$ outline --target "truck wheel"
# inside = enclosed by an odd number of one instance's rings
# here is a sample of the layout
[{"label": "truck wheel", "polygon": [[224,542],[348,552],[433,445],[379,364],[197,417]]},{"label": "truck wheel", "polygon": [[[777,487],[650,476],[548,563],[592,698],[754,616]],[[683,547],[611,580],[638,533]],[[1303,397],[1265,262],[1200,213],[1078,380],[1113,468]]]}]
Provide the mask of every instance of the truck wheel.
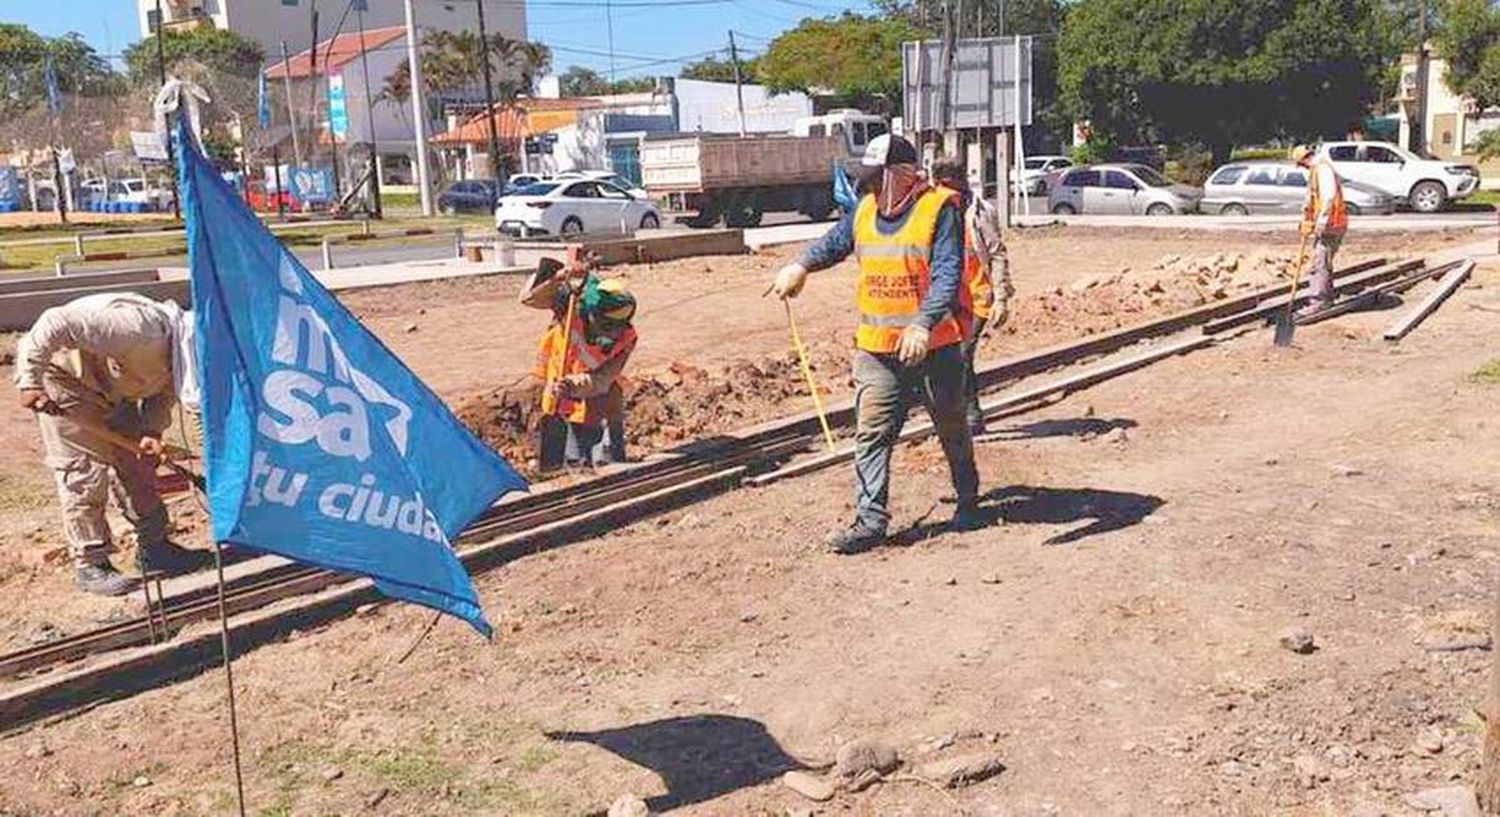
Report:
[{"label": "truck wheel", "polygon": [[1434,213],[1443,209],[1446,203],[1447,197],[1446,190],[1441,183],[1434,181],[1423,181],[1415,185],[1412,189],[1409,196],[1409,203],[1413,210],[1422,213]]},{"label": "truck wheel", "polygon": [[763,214],[760,208],[759,203],[753,193],[747,193],[735,197],[724,204],[724,218],[726,226],[739,229],[755,227],[761,223]]}]

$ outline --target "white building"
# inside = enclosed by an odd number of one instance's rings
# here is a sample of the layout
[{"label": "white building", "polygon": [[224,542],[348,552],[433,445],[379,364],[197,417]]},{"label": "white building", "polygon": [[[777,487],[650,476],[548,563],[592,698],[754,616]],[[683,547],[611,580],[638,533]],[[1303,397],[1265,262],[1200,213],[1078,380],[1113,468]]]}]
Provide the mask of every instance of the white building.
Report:
[{"label": "white building", "polygon": [[[323,41],[332,36],[346,6],[343,0],[166,0],[136,0],[141,37],[148,37],[158,25],[157,8],[169,27],[207,25],[237,33],[260,44],[268,61],[279,59],[282,40],[286,42],[288,52],[294,54],[308,48],[312,42],[312,12],[317,10],[319,23],[318,40]],[[454,3],[420,2],[416,3],[417,23],[420,27],[453,31],[478,30],[475,0],[462,0]],[[484,0],[487,31],[518,39],[526,39],[527,25],[525,3],[513,0]],[[404,0],[364,0],[363,24],[367,29],[405,25]],[[356,29],[361,12],[354,12],[345,20],[344,31]]]},{"label": "white building", "polygon": [[[1423,115],[1423,148],[1431,155],[1440,159],[1466,160],[1479,165],[1472,153],[1481,133],[1500,127],[1500,109],[1483,110],[1473,101],[1454,92],[1447,84],[1448,62],[1436,56],[1429,58],[1429,74],[1425,103],[1421,106]],[[1399,134],[1400,144],[1409,145],[1410,119],[1417,102],[1418,91],[1416,54],[1403,55],[1401,81],[1398,93],[1400,130]],[[1495,178],[1500,165],[1492,162],[1480,166],[1487,182]]]}]

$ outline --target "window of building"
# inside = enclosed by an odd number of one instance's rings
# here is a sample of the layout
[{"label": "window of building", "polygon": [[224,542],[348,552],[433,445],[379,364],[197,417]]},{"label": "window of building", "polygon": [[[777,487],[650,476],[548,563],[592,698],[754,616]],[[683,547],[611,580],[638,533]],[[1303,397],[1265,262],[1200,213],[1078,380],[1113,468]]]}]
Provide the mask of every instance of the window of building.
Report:
[{"label": "window of building", "polygon": [[148,29],[154,32],[160,27],[161,21],[160,13],[155,9],[149,9],[147,12],[147,17]]}]

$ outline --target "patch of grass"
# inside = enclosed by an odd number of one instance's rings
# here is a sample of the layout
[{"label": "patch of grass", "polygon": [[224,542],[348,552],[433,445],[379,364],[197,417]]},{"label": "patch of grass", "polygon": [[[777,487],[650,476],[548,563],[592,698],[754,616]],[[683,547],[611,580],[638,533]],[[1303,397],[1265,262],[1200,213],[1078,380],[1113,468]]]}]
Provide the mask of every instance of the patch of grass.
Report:
[{"label": "patch of grass", "polygon": [[51,483],[31,480],[12,474],[0,473],[0,512],[17,511],[33,511],[48,507],[55,500],[54,488]]},{"label": "patch of grass", "polygon": [[368,762],[368,768],[376,776],[399,791],[437,792],[453,785],[461,775],[452,765],[423,749],[406,750],[375,757]]},{"label": "patch of grass", "polygon": [[1500,207],[1500,190],[1481,189],[1477,190],[1468,197],[1462,200],[1462,204],[1467,205],[1486,205],[1492,207]]},{"label": "patch of grass", "polygon": [[1500,357],[1486,363],[1469,376],[1469,381],[1483,385],[1500,385]]},{"label": "patch of grass", "polygon": [[527,749],[518,760],[517,766],[519,770],[525,773],[535,772],[554,761],[560,756],[556,749],[546,745],[537,745]]}]

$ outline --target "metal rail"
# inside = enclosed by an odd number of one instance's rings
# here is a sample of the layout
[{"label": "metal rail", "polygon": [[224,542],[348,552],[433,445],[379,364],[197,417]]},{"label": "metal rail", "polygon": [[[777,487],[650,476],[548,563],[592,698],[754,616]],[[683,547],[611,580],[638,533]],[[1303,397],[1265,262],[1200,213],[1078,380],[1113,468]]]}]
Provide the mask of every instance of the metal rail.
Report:
[{"label": "metal rail", "polygon": [[[808,414],[686,446],[664,458],[567,488],[528,497],[493,508],[462,534],[459,543],[486,543],[460,550],[460,558],[470,570],[483,570],[527,553],[575,540],[605,524],[624,523],[734,487],[746,476],[776,471],[794,454],[815,448],[822,435],[815,417]],[[979,374],[982,385],[1014,381],[1122,349],[1141,341],[1231,317],[1217,332],[1247,324],[1250,314],[1265,314],[1286,298],[1282,287],[1274,287],[1071,343],[1047,348],[982,368]],[[155,626],[145,616],[0,656],[0,677],[47,670],[103,652],[153,643],[153,632],[164,621],[166,638],[191,623],[217,617],[214,588],[203,588],[166,599]],[[315,614],[331,617],[344,613],[355,600],[368,601],[357,578],[314,567],[283,565],[229,582],[226,603],[231,617],[259,609],[275,601],[346,584],[350,591],[310,601],[304,608],[256,615],[253,630],[257,644],[278,636]],[[218,657],[184,643],[174,665],[169,674],[141,673],[142,658],[135,656],[111,663],[133,677],[115,676],[105,684],[95,676],[111,674],[110,666],[71,674],[88,678],[87,683],[64,678],[0,695],[0,731],[44,717],[50,712],[85,705],[92,699],[81,686],[66,694],[50,687],[80,684],[113,697],[169,676],[181,677],[203,662],[212,663]],[[1379,259],[1339,271],[1336,287],[1341,293],[1360,290],[1397,278],[1421,265],[1421,261],[1387,265]],[[844,429],[854,422],[851,402],[830,407],[829,422]],[[157,649],[169,652],[173,644],[162,644]],[[37,702],[55,701],[51,708]]]}]

